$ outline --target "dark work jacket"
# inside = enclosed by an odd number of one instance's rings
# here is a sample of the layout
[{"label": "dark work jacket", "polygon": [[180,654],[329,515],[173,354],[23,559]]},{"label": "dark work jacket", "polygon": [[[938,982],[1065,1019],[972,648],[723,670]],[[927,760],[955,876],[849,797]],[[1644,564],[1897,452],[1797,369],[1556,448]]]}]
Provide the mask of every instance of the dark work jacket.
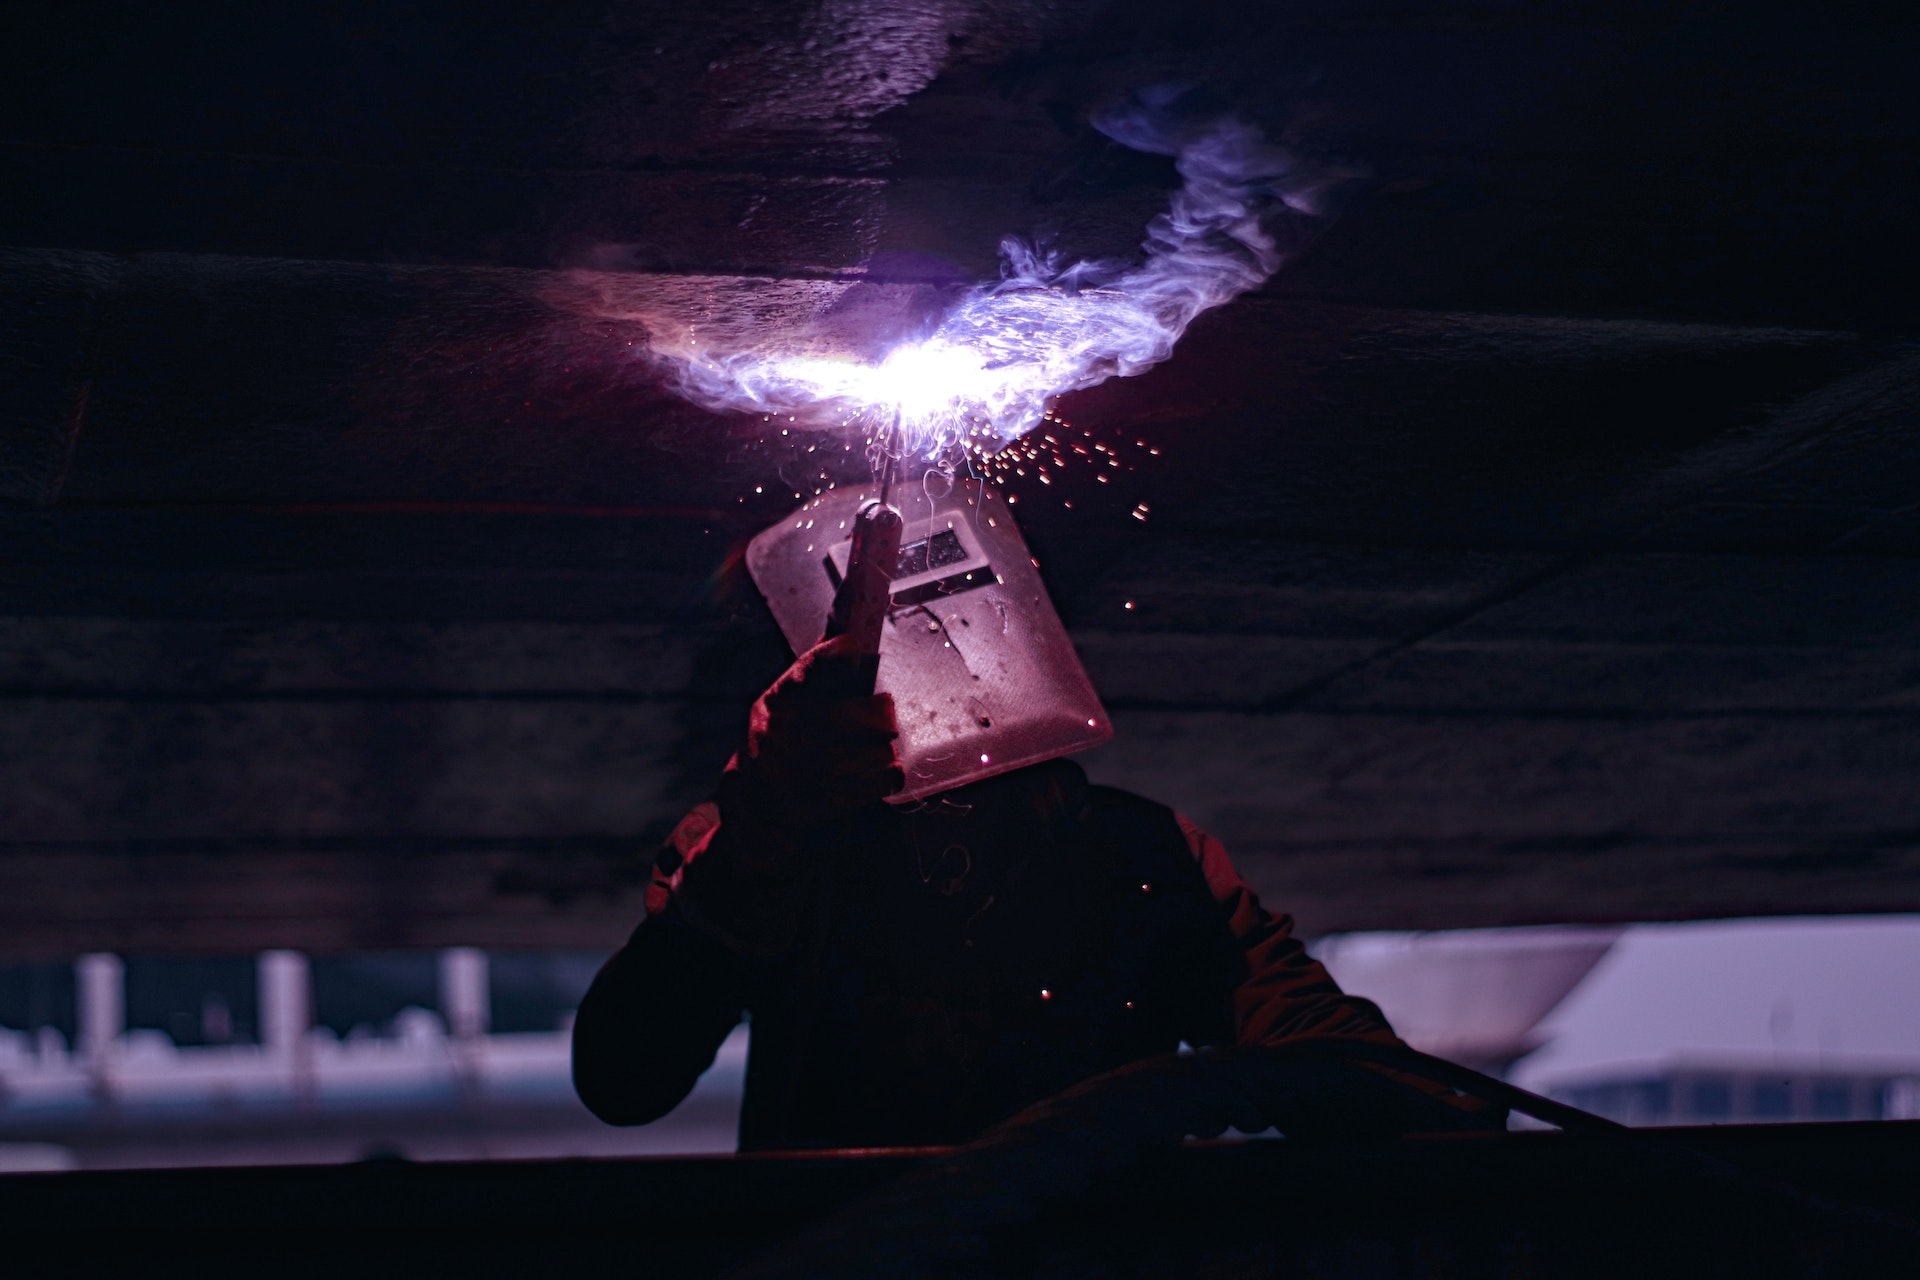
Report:
[{"label": "dark work jacket", "polygon": [[[677,891],[685,869],[664,858],[646,919],[600,973],[582,1004],[574,1028],[574,1081],[585,1103],[609,1123],[644,1124],[683,1100],[744,1011],[753,1029],[740,1134],[742,1149],[963,1143],[1024,1107],[1092,1075],[1175,1047],[1278,1042],[1316,1033],[1395,1041],[1375,1005],[1344,994],[1291,936],[1291,920],[1264,912],[1214,841],[1165,807],[1124,791],[1088,785],[1077,765],[1056,761],[985,782],[908,810],[877,805],[816,840],[806,852],[814,871],[796,891],[794,939],[772,955],[745,955],[715,934]],[[716,823],[708,806],[688,819],[696,836]],[[696,859],[708,841],[683,839]]]}]

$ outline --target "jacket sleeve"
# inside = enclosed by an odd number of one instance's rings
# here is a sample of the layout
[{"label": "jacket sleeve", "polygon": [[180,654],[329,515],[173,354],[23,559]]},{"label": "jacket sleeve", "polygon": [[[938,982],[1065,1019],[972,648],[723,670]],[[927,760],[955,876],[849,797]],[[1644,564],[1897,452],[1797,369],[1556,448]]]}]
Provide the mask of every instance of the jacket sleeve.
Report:
[{"label": "jacket sleeve", "polygon": [[[1333,1037],[1391,1045],[1404,1045],[1375,1003],[1343,992],[1325,968],[1292,935],[1292,917],[1268,913],[1231,863],[1222,843],[1182,816],[1175,817],[1244,958],[1243,975],[1232,993],[1235,1044],[1242,1046],[1276,1045],[1309,1037]],[[1409,1129],[1466,1127],[1497,1130],[1506,1124],[1506,1110],[1433,1081],[1369,1062],[1362,1068],[1397,1082],[1444,1105],[1399,1118],[1394,1127]]]},{"label": "jacket sleeve", "polygon": [[[604,1122],[621,1125],[644,1124],[665,1115],[687,1096],[741,1016],[745,1001],[738,958],[720,941],[688,921],[672,889],[682,859],[662,856],[648,894],[648,913],[627,944],[602,967],[578,1009],[572,1033],[572,1064],[575,1089],[585,1105]],[[690,816],[673,837],[676,845],[688,842]]]},{"label": "jacket sleeve", "polygon": [[1231,863],[1222,843],[1183,816],[1176,815],[1181,830],[1245,960],[1244,974],[1232,994],[1235,1043],[1242,1045],[1272,1044],[1307,1036],[1337,1036],[1393,1044],[1400,1043],[1380,1009],[1371,1001],[1344,993],[1324,967],[1292,935],[1292,917],[1268,913]]}]

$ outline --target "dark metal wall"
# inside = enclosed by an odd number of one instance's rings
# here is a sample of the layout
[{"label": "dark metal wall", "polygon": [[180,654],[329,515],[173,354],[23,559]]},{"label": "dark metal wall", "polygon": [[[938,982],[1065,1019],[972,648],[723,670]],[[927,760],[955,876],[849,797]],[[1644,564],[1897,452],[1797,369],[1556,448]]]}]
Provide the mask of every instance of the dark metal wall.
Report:
[{"label": "dark metal wall", "polygon": [[1905,1275],[1911,1268],[1912,1228],[1886,1225],[1916,1204],[1912,1125],[1879,1123],[1667,1130],[1679,1143],[1536,1132],[1480,1142],[1433,1135],[1397,1143],[1252,1142],[1156,1152],[1085,1177],[1073,1155],[1046,1160],[1030,1151],[1002,1162],[1026,1197],[967,1195],[969,1162],[928,1152],[623,1161],[374,1162],[334,1167],[13,1175],[7,1189],[20,1221],[14,1238],[104,1270],[134,1264],[157,1276],[188,1276],[273,1255],[281,1275],[326,1277],[350,1267],[381,1277],[442,1268],[478,1277],[525,1275],[564,1254],[572,1274],[701,1277],[737,1274],[867,1276],[914,1274],[1132,1277],[1333,1274],[1379,1280],[1454,1274],[1512,1277]]}]

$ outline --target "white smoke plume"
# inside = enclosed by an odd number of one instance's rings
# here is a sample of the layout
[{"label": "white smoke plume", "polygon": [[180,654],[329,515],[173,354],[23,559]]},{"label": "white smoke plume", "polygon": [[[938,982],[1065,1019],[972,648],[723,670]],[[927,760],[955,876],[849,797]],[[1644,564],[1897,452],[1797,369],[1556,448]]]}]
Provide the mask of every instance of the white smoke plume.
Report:
[{"label": "white smoke plume", "polygon": [[1264,283],[1284,260],[1275,227],[1326,216],[1331,192],[1353,175],[1308,164],[1250,123],[1230,116],[1183,122],[1176,113],[1178,90],[1145,94],[1093,118],[1095,128],[1128,148],[1171,156],[1183,181],[1168,210],[1147,227],[1143,260],[1131,263],[1061,260],[1011,236],[1002,242],[1002,280],[970,290],[923,339],[903,341],[877,362],[720,351],[697,346],[658,352],[683,396],[714,411],[823,417],[869,438],[899,415],[904,450],[932,458],[965,447],[990,453],[1038,425],[1052,398],[1117,377],[1133,376],[1166,359],[1196,316]]}]

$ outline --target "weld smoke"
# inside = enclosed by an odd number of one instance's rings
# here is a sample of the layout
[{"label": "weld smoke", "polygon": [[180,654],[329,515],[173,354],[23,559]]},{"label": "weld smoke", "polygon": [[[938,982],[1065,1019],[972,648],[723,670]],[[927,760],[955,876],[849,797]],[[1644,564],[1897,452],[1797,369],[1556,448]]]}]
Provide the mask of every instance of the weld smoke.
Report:
[{"label": "weld smoke", "polygon": [[925,339],[904,343],[875,363],[698,349],[658,352],[683,395],[710,410],[791,415],[814,424],[840,424],[869,438],[899,415],[906,448],[933,458],[967,447],[990,453],[1036,426],[1053,397],[1115,377],[1135,375],[1166,359],[1196,316],[1262,284],[1285,257],[1278,232],[1297,242],[1301,229],[1329,214],[1330,196],[1350,176],[1308,164],[1246,121],[1230,117],[1182,122],[1172,94],[1149,94],[1094,118],[1095,128],[1130,149],[1173,157],[1183,183],[1167,210],[1148,226],[1140,262],[1063,261],[1013,237],[1002,242],[1003,278],[970,291]]}]

